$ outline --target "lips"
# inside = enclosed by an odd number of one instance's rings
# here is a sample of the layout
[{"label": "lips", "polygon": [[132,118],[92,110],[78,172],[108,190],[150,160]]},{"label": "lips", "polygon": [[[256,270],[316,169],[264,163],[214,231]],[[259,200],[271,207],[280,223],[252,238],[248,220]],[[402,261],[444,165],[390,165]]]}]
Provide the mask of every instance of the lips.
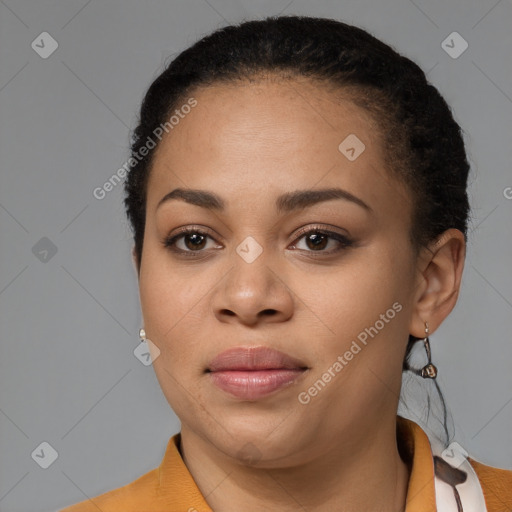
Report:
[{"label": "lips", "polygon": [[296,381],[308,368],[304,363],[286,354],[268,347],[257,346],[259,347],[238,347],[224,351],[211,361],[206,371],[215,385],[226,393],[244,400],[257,400],[284,388]]}]

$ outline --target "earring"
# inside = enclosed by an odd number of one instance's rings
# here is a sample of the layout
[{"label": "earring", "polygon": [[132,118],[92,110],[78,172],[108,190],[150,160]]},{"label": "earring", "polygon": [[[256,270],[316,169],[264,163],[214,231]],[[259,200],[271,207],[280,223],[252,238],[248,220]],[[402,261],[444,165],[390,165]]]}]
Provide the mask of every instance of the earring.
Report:
[{"label": "earring", "polygon": [[425,322],[425,336],[422,341],[424,345],[427,356],[428,362],[424,367],[420,369],[412,368],[406,359],[403,364],[403,369],[410,371],[425,378],[436,379],[438,371],[436,366],[432,363],[431,356],[431,352],[429,340],[429,331],[428,324],[429,323]]},{"label": "earring", "polygon": [[141,343],[146,341],[146,334],[144,329],[142,327],[139,331],[139,335]]},{"label": "earring", "polygon": [[438,371],[436,367],[431,360],[431,352],[429,340],[429,331],[428,324],[429,323],[425,322],[425,336],[423,341],[427,355],[428,363],[418,372],[423,378],[427,378],[436,379]]}]

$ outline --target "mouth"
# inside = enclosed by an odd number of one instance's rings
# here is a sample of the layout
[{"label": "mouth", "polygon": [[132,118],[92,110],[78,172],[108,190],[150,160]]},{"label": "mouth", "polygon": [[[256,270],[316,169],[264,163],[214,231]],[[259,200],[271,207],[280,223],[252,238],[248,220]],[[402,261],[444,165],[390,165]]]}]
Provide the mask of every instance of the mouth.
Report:
[{"label": "mouth", "polygon": [[245,400],[256,400],[277,392],[292,384],[309,369],[304,363],[282,352],[263,346],[255,347],[239,347],[226,350],[213,359],[206,370],[215,386],[232,396]]}]

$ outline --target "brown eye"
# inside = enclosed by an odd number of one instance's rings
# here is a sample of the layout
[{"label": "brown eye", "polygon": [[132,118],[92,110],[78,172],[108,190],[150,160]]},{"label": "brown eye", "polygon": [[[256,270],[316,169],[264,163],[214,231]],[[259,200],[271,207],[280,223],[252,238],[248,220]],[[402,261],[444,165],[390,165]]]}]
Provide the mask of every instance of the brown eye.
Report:
[{"label": "brown eye", "polygon": [[192,233],[183,235],[183,240],[186,247],[191,250],[195,250],[204,248],[206,241],[206,236],[201,234],[195,233]]},{"label": "brown eye", "polygon": [[306,235],[306,243],[309,248],[313,250],[317,250],[324,249],[327,245],[329,237],[326,234],[315,232]]},{"label": "brown eye", "polygon": [[[176,253],[186,255],[193,255],[193,253],[201,253],[206,252],[207,246],[209,241],[215,241],[207,232],[194,228],[188,228],[186,229],[182,229],[178,234],[170,236],[163,240],[163,245],[170,250]],[[219,245],[213,243],[213,248],[219,248]]]},{"label": "brown eye", "polygon": [[[317,252],[327,254],[335,253],[336,252],[349,247],[352,245],[354,241],[339,233],[316,228],[305,231],[302,232],[297,240],[291,247],[308,252]],[[300,246],[300,242],[304,242],[305,248]],[[330,245],[334,245],[327,250],[324,250]]]}]

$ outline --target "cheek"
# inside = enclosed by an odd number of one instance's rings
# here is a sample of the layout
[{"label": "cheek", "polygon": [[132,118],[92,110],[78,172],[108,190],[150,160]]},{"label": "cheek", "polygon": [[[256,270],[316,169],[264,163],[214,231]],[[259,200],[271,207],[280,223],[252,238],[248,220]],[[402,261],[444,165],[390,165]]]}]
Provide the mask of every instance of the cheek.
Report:
[{"label": "cheek", "polygon": [[144,246],[139,283],[141,304],[144,318],[148,328],[152,328],[154,333],[165,334],[190,308],[189,304],[193,299],[194,295],[193,290],[199,279],[187,278],[185,274],[177,269],[166,250],[159,247],[157,240],[147,239]]},{"label": "cheek", "polygon": [[398,269],[400,265],[391,253],[387,253],[381,248],[377,248],[361,251],[341,266],[331,270],[323,277],[316,276],[314,289],[308,293],[306,287],[308,282],[302,281],[303,292],[308,294],[310,303],[314,306],[319,316],[328,325],[333,324],[339,334],[353,335],[352,329],[364,328],[364,323],[373,322],[395,302],[400,299],[401,291],[404,284],[404,276],[400,274]]},{"label": "cheek", "polygon": [[172,340],[179,325],[179,322],[190,308],[189,304],[190,300],[188,288],[184,286],[179,274],[171,271],[163,258],[148,245],[144,250],[139,282],[140,299],[144,323],[147,335],[162,351],[171,345],[168,340]]},{"label": "cheek", "polygon": [[181,266],[178,270],[167,253],[148,244],[143,255],[139,283],[140,298],[144,325],[147,335],[160,349],[160,364],[165,363],[166,367],[177,373],[185,370],[199,371],[202,363],[201,347],[205,340],[205,309],[208,300],[209,292],[218,280],[218,276],[206,271],[200,272],[191,265],[187,270]]},{"label": "cheek", "polygon": [[335,270],[331,269],[325,277],[317,278],[313,293],[310,287],[312,283],[309,279],[296,288],[298,294],[308,298],[304,300],[320,321],[320,328],[315,337],[318,343],[315,347],[315,359],[320,362],[316,370],[321,371],[331,366],[338,356],[352,349],[356,352],[358,344],[361,348],[356,356],[348,355],[351,359],[343,373],[351,376],[351,380],[361,386],[359,380],[362,376],[367,377],[367,367],[371,367],[373,371],[387,380],[401,369],[401,354],[407,340],[408,319],[407,304],[407,292],[410,276],[406,270],[411,262],[405,257],[406,253],[381,244],[376,245],[361,252],[344,265]]},{"label": "cheek", "polygon": [[[399,273],[400,266],[406,265],[405,261],[398,262],[392,250],[385,252],[381,246],[373,252],[369,250],[366,255],[321,279],[316,281],[315,292],[308,294],[305,302],[314,312],[321,322],[319,330],[315,332],[314,359],[316,363],[312,376],[302,391],[306,391],[319,380],[329,379],[329,384],[313,401],[319,412],[335,403],[339,409],[332,413],[334,424],[354,415],[348,411],[375,409],[384,406],[393,395],[389,393],[389,389],[399,391],[403,351],[407,340],[407,315],[404,291],[406,277]],[[308,284],[304,281],[297,293],[306,296]],[[333,379],[326,373],[331,369],[336,375]],[[334,366],[337,361],[339,370]]]},{"label": "cheek", "polygon": [[169,404],[182,421],[188,417],[191,424],[202,414],[201,409],[205,407],[199,380],[204,370],[201,344],[204,339],[204,315],[199,314],[201,304],[199,299],[205,295],[201,291],[204,280],[197,276],[188,276],[178,272],[169,265],[170,259],[157,251],[152,251],[149,243],[141,267],[139,284],[141,304],[145,329],[148,337],[160,350],[159,356],[153,362],[153,367],[161,388]]}]

